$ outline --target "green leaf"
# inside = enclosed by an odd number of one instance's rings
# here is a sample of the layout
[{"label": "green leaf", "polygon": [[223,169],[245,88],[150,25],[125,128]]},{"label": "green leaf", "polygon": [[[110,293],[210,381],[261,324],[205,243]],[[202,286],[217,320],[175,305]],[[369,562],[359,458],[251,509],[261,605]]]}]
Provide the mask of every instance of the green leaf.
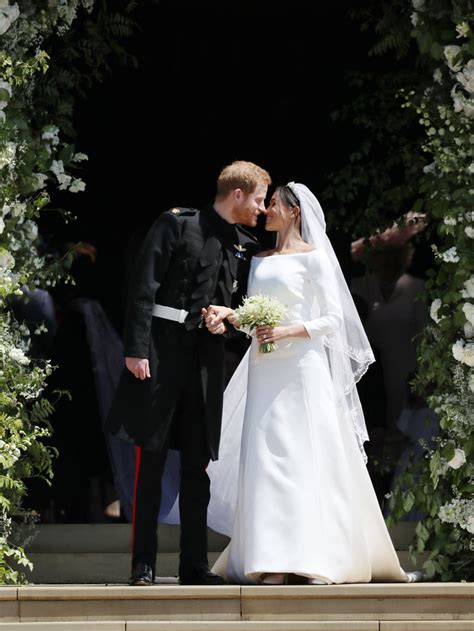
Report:
[{"label": "green leaf", "polygon": [[426,571],[428,578],[433,578],[436,573],[436,571],[435,564],[433,560],[429,560],[425,562],[423,566]]},{"label": "green leaf", "polygon": [[437,42],[433,42],[431,45],[430,49],[430,53],[433,58],[437,60],[439,60],[443,58],[443,47]]}]

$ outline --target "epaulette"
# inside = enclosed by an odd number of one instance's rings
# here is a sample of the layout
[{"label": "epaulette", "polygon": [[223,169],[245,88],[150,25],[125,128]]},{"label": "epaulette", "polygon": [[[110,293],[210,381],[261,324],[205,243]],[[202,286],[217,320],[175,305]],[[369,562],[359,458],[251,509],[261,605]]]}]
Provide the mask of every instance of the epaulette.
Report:
[{"label": "epaulette", "polygon": [[174,207],[168,210],[172,213],[175,215],[180,216],[191,216],[195,215],[198,211],[198,209],[181,207]]},{"label": "epaulette", "polygon": [[253,241],[257,243],[258,243],[258,241],[254,234],[248,230],[240,224],[239,223],[237,227],[239,231],[243,233]]}]

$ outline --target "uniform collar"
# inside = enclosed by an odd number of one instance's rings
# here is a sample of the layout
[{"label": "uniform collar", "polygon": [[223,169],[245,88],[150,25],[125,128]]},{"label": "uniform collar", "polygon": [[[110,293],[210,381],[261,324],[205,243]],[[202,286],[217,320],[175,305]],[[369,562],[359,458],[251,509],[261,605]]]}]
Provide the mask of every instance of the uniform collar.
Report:
[{"label": "uniform collar", "polygon": [[227,221],[217,213],[217,211],[210,205],[204,208],[205,215],[208,222],[216,233],[223,236],[227,240],[232,240],[235,242],[237,238],[236,232],[237,224],[232,224]]}]

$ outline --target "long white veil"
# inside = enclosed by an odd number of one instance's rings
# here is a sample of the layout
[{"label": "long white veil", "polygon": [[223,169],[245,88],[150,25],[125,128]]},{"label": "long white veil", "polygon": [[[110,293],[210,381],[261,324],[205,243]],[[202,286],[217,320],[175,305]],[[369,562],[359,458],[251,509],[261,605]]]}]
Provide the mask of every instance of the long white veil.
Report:
[{"label": "long white veil", "polygon": [[[287,185],[300,201],[302,236],[305,241],[325,250],[333,268],[336,279],[340,307],[343,317],[341,325],[337,331],[323,338],[327,353],[330,370],[341,411],[350,421],[349,427],[352,426],[360,449],[366,462],[363,444],[369,439],[356,385],[375,359],[358,313],[336,256],[325,229],[326,225],[323,211],[317,199],[305,185],[292,182]],[[231,537],[233,519],[237,497],[241,439],[245,410],[248,375],[249,352],[248,350],[225,390],[219,461],[209,463],[208,471],[211,481],[211,499],[208,512],[208,525],[213,529]]]}]

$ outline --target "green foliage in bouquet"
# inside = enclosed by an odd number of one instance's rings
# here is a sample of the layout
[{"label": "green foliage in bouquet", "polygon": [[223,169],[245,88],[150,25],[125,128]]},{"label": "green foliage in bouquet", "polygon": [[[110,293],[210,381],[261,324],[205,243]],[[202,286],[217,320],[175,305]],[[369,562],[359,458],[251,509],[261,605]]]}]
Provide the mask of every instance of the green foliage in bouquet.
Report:
[{"label": "green foliage in bouquet", "polygon": [[[243,304],[235,310],[235,315],[240,326],[246,327],[251,331],[257,327],[262,325],[266,325],[273,328],[279,325],[285,316],[285,307],[280,301],[275,298],[261,294],[257,294],[244,299]],[[259,351],[263,353],[268,353],[277,349],[276,342],[262,342],[259,347]]]}]

